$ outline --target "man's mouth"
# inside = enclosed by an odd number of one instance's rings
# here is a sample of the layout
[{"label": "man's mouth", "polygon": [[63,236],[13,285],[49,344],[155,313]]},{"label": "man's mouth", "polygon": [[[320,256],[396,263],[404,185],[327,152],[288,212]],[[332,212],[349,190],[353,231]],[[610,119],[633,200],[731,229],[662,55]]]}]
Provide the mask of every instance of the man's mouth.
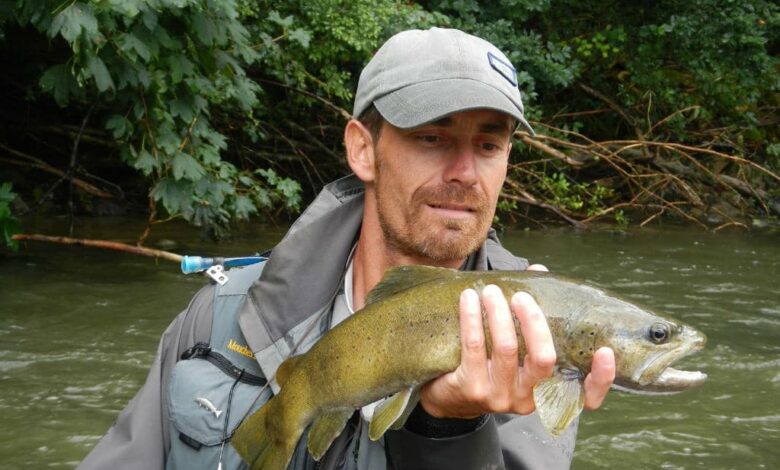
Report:
[{"label": "man's mouth", "polygon": [[436,213],[449,218],[458,218],[467,217],[475,214],[477,212],[475,208],[465,204],[451,203],[427,203],[426,205]]}]

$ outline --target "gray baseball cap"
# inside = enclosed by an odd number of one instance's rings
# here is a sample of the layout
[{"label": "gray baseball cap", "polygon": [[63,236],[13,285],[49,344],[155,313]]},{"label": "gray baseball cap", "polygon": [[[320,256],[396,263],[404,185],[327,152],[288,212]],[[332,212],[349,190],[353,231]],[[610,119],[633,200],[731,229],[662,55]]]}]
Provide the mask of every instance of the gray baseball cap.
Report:
[{"label": "gray baseball cap", "polygon": [[373,103],[383,118],[396,127],[405,129],[431,122],[453,113],[475,109],[493,109],[513,116],[533,135],[533,130],[524,117],[524,109],[518,87],[516,70],[502,52],[489,42],[455,29],[432,28],[428,30],[408,30],[394,35],[380,48],[361,73],[354,103],[353,116],[357,118]]}]

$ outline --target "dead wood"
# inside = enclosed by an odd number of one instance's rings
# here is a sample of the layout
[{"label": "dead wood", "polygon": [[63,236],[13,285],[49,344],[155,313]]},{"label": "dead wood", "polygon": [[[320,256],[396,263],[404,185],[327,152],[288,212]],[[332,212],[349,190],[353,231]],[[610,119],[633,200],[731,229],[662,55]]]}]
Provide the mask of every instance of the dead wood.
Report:
[{"label": "dead wood", "polygon": [[174,262],[181,263],[182,255],[180,255],[162,250],[154,249],[141,246],[105,240],[85,239],[57,236],[51,236],[39,234],[15,234],[12,238],[18,241],[30,240],[64,244],[69,245],[77,245],[98,248],[116,250],[139,255],[167,260]]},{"label": "dead wood", "polygon": [[[654,124],[636,140],[595,141],[582,134],[537,122],[537,129],[545,131],[533,137],[526,132],[516,132],[514,136],[528,146],[532,155],[538,153],[545,158],[533,158],[512,164],[506,193],[501,196],[519,203],[542,208],[574,225],[582,226],[620,211],[629,211],[640,216],[640,225],[645,225],[663,216],[672,215],[707,229],[720,230],[726,227],[747,227],[746,220],[762,214],[749,212],[756,209],[767,216],[780,211],[771,193],[761,187],[780,183],[780,176],[769,168],[740,154],[728,154],[721,149],[737,147],[724,139],[727,133],[722,130],[701,131],[712,139],[701,146],[648,139],[645,135],[654,131],[676,115],[692,111],[696,107],[690,107],[678,111]],[[564,172],[580,195],[592,195],[596,183],[614,191],[614,197],[600,201],[601,207],[585,207],[584,203],[565,208],[555,204],[560,197],[548,192],[542,183],[551,172]],[[635,119],[627,113],[618,112],[630,123],[636,123]],[[528,197],[528,188],[536,188],[537,197]],[[741,214],[731,210],[725,211],[722,207],[738,207]],[[599,97],[609,105],[608,97]]]}]

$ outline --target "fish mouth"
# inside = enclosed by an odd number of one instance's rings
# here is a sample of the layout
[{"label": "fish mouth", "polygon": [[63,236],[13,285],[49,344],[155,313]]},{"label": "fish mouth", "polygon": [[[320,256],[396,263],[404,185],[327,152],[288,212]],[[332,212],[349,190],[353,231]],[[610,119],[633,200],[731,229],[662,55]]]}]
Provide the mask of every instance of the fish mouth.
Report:
[{"label": "fish mouth", "polygon": [[669,394],[679,392],[702,384],[707,378],[707,374],[699,371],[689,371],[672,368],[671,364],[702,349],[706,342],[706,337],[697,331],[687,327],[683,327],[681,334],[682,345],[670,351],[662,351],[649,357],[635,372],[631,378],[633,386],[618,383],[617,388],[634,392],[656,394]]}]

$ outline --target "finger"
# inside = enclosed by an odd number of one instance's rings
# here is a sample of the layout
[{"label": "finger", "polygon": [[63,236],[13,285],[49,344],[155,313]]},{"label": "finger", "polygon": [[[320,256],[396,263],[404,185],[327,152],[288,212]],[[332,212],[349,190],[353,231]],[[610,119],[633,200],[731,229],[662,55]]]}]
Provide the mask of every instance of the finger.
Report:
[{"label": "finger", "polygon": [[466,289],[460,295],[460,321],[461,343],[461,369],[466,376],[473,374],[482,374],[477,378],[482,379],[486,378],[487,355],[486,353],[484,331],[481,306],[479,296],[474,289]]},{"label": "finger", "polygon": [[548,272],[549,272],[549,270],[545,265],[541,264],[533,264],[529,266],[528,265],[527,270],[531,271]]},{"label": "finger", "polygon": [[546,319],[536,301],[528,294],[524,292],[518,292],[512,298],[512,309],[520,322],[522,335],[526,348],[526,355],[524,361],[522,373],[527,382],[525,386],[533,386],[541,379],[551,376],[556,360],[556,355],[553,340]]},{"label": "finger", "polygon": [[597,350],[594,355],[591,370],[584,381],[585,395],[585,408],[591,410],[598,408],[602,403],[611,387],[615,377],[616,369],[614,352],[609,347],[602,347]]},{"label": "finger", "polygon": [[496,405],[499,409],[503,407],[509,407],[511,398],[511,391],[517,377],[518,369],[518,348],[517,335],[512,315],[505,296],[499,287],[495,285],[489,285],[483,289],[482,300],[486,310],[490,334],[491,346],[490,375],[497,393],[494,398],[498,401],[505,400],[505,404],[500,403]]}]

